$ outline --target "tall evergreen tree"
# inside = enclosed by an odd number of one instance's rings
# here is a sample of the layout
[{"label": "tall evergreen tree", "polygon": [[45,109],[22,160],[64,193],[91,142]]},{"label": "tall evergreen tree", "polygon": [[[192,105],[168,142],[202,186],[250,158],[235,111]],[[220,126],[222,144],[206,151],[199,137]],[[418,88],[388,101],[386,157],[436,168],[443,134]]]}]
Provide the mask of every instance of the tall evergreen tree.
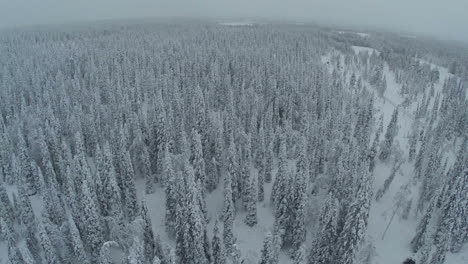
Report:
[{"label": "tall evergreen tree", "polygon": [[222,240],[219,230],[218,225],[218,220],[216,220],[214,226],[212,243],[213,257],[213,263],[221,264],[225,264],[226,262],[226,254],[223,241]]},{"label": "tall evergreen tree", "polygon": [[395,108],[394,113],[393,111],[392,117],[388,126],[385,134],[383,143],[381,147],[379,158],[379,159],[383,161],[387,160],[391,153],[391,149],[393,142],[394,139],[397,134],[398,128],[397,124],[398,120],[398,108]]},{"label": "tall evergreen tree", "polygon": [[257,190],[256,186],[257,186],[255,179],[256,178],[252,178],[251,183],[248,189],[247,210],[247,214],[245,219],[245,223],[249,226],[251,227],[257,224],[258,220],[257,219],[257,198],[258,196],[256,190]]}]

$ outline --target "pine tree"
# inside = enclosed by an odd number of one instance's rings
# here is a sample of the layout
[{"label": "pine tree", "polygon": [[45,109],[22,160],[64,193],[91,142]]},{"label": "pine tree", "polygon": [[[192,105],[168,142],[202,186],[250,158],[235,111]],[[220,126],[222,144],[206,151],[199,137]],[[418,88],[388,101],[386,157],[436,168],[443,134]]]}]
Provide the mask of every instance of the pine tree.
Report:
[{"label": "pine tree", "polygon": [[293,264],[305,264],[306,262],[306,252],[305,245],[301,245],[294,255],[293,258]]},{"label": "pine tree", "polygon": [[393,142],[394,139],[397,134],[397,129],[398,129],[397,125],[398,117],[398,108],[395,108],[394,113],[393,111],[392,117],[388,126],[385,134],[384,139],[379,157],[380,160],[385,161],[387,160],[391,153],[391,149]]},{"label": "pine tree", "polygon": [[11,227],[16,220],[15,213],[15,212],[12,205],[5,188],[3,185],[0,185],[0,214]]},{"label": "pine tree", "polygon": [[226,255],[225,251],[224,244],[220,235],[219,229],[218,226],[218,220],[216,220],[214,226],[213,237],[212,241],[213,259],[213,263],[220,264],[225,264],[226,262]]},{"label": "pine tree", "polygon": [[33,256],[29,250],[28,247],[23,244],[19,246],[19,251],[24,264],[35,264],[36,262]]},{"label": "pine tree", "polygon": [[228,172],[225,177],[224,190],[224,202],[223,213],[222,217],[224,222],[223,235],[223,240],[227,254],[228,253],[229,255],[232,251],[232,247],[235,242],[235,238],[233,232],[233,227],[235,215],[235,206],[233,201],[232,182],[232,175]]},{"label": "pine tree", "polygon": [[101,165],[102,167],[101,182],[102,186],[102,190],[100,190],[103,199],[101,202],[102,213],[104,217],[112,217],[117,218],[121,217],[122,212],[122,208],[121,191],[118,185],[117,181],[115,168],[114,168],[112,155],[109,144],[106,142],[103,149],[103,160]]},{"label": "pine tree", "polygon": [[92,259],[97,259],[101,246],[103,242],[103,234],[101,224],[101,220],[98,213],[98,209],[94,199],[92,197],[91,190],[90,192],[89,184],[85,178],[82,185],[80,203],[81,201],[81,207],[82,219],[83,223],[86,228],[85,233],[86,242],[90,250]]},{"label": "pine tree", "polygon": [[265,197],[264,185],[265,183],[265,176],[263,171],[259,171],[257,175],[257,194],[258,192],[257,198],[259,202],[260,202],[264,201]]},{"label": "pine tree", "polygon": [[29,229],[33,231],[36,230],[36,220],[33,211],[32,207],[31,202],[24,189],[21,185],[18,188],[19,201],[18,202],[20,219],[20,223],[27,227]]},{"label": "pine tree", "polygon": [[286,145],[285,136],[283,135],[280,142],[279,159],[278,170],[276,174],[274,183],[272,188],[270,200],[273,205],[274,211],[278,210],[278,205],[282,200],[282,196],[287,194],[286,188],[287,184],[286,180],[288,177],[287,169],[286,150]]},{"label": "pine tree", "polygon": [[380,141],[380,134],[382,133],[383,129],[383,121],[381,116],[381,118],[380,124],[375,134],[375,136],[368,154],[369,166],[369,172],[373,173],[375,166],[376,158]]},{"label": "pine tree", "polygon": [[8,242],[8,258],[10,262],[10,264],[24,264],[24,262],[20,252],[16,244],[11,242]]},{"label": "pine tree", "polygon": [[52,264],[58,264],[61,262],[60,261],[55,248],[52,245],[52,243],[43,225],[39,223],[38,228],[38,230],[39,238],[42,250],[43,251],[46,262]]},{"label": "pine tree", "polygon": [[420,221],[416,230],[416,233],[410,243],[411,248],[414,253],[418,252],[421,247],[426,243],[425,238],[427,237],[428,227],[431,220],[434,209],[436,198],[433,198],[430,205],[426,208],[426,211],[423,218]]},{"label": "pine tree", "polygon": [[86,264],[90,263],[86,253],[84,245],[82,240],[80,236],[80,233],[74,221],[71,216],[68,216],[68,220],[71,244],[72,244],[72,248],[73,258],[77,260],[76,262]]},{"label": "pine tree", "polygon": [[268,264],[272,263],[274,251],[273,238],[273,234],[272,236],[271,232],[268,232],[265,238],[263,243],[263,247],[261,251],[261,258],[259,264]]},{"label": "pine tree", "polygon": [[144,244],[140,239],[136,238],[134,238],[132,245],[129,251],[129,255],[127,258],[128,264],[143,264],[147,263],[145,260],[145,253]]},{"label": "pine tree", "polygon": [[245,219],[245,223],[249,226],[251,227],[257,224],[257,198],[258,196],[256,192],[256,187],[257,185],[255,179],[253,177],[250,185],[248,189],[247,210],[247,214]]},{"label": "pine tree", "polygon": [[51,188],[46,189],[43,195],[44,206],[48,213],[51,222],[59,226],[65,221],[66,217],[66,212],[62,202],[59,196],[59,193],[56,191],[52,185]]},{"label": "pine tree", "polygon": [[130,221],[134,220],[138,213],[138,206],[136,193],[135,180],[135,174],[133,168],[132,162],[128,151],[126,151],[124,155],[124,163],[122,164],[123,176],[122,178],[125,210],[126,215]]},{"label": "pine tree", "polygon": [[167,181],[165,187],[166,200],[165,205],[165,222],[166,230],[170,235],[175,233],[176,220],[177,198],[177,189],[175,175],[173,171],[172,161],[169,155],[165,157],[166,177]]},{"label": "pine tree", "polygon": [[142,217],[144,221],[144,236],[143,240],[144,246],[144,252],[145,258],[148,263],[154,258],[155,250],[155,246],[154,233],[153,233],[151,221],[145,201],[142,201],[141,210]]},{"label": "pine tree", "polygon": [[370,200],[370,184],[365,179],[369,176],[365,174],[361,177],[365,178],[358,189],[358,198],[350,206],[346,218],[345,224],[338,240],[338,245],[336,253],[338,263],[348,264],[352,264],[355,255],[361,242],[363,241],[367,227],[369,214]]},{"label": "pine tree", "polygon": [[150,160],[149,153],[146,146],[144,146],[140,154],[140,158],[142,167],[142,172],[145,179],[145,192],[146,194],[150,194],[154,193],[154,179],[153,175],[151,171],[151,164]]},{"label": "pine tree", "polygon": [[265,152],[265,162],[264,175],[265,181],[266,183],[270,183],[272,180],[273,161],[273,146],[272,142],[270,142],[267,147],[266,151]]},{"label": "pine tree", "polygon": [[308,260],[308,264],[322,264],[333,263],[334,259],[334,251],[336,246],[337,236],[337,229],[336,231],[338,216],[338,203],[337,199],[330,195],[329,195],[320,215],[320,221],[321,229],[319,234],[316,239],[313,243],[311,251]]}]

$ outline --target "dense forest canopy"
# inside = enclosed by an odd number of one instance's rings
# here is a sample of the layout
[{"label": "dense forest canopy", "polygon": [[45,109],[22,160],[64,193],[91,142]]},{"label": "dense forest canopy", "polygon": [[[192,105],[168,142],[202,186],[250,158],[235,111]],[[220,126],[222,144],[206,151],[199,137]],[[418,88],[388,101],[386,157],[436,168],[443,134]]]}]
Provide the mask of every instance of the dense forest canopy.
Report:
[{"label": "dense forest canopy", "polygon": [[[412,241],[404,241],[419,263],[443,264],[447,254],[462,252],[468,240],[468,113],[467,90],[463,83],[468,71],[466,53],[444,52],[439,43],[407,39],[384,33],[366,36],[305,25],[261,24],[230,26],[207,23],[167,23],[115,23],[11,30],[0,34],[0,250],[11,263],[132,263],[194,264],[255,263],[374,263],[375,247],[367,234],[372,208],[384,206],[382,200],[390,201],[393,209],[388,229],[396,214],[401,221],[417,221]],[[245,255],[250,244],[238,237],[242,230],[258,230],[258,225],[263,227],[261,248],[256,256]],[[395,184],[402,185],[394,201],[389,197]]]}]

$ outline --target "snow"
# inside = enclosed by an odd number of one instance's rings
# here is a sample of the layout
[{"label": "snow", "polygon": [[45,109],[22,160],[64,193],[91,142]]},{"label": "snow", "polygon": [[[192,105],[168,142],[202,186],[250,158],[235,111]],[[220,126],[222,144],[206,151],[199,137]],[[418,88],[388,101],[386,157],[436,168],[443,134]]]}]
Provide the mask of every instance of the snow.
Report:
[{"label": "snow", "polygon": [[369,47],[357,46],[351,46],[353,50],[354,50],[356,54],[359,54],[361,52],[369,52],[367,53],[371,54],[375,52],[378,55],[381,53],[377,50]]},{"label": "snow", "polygon": [[233,21],[235,22],[224,22],[218,23],[221,25],[226,26],[239,27],[247,26],[251,26],[255,25],[251,22],[237,22]]},{"label": "snow", "polygon": [[366,33],[358,32],[352,32],[342,31],[338,31],[339,34],[355,34],[361,37],[365,38],[370,37],[370,34]]}]

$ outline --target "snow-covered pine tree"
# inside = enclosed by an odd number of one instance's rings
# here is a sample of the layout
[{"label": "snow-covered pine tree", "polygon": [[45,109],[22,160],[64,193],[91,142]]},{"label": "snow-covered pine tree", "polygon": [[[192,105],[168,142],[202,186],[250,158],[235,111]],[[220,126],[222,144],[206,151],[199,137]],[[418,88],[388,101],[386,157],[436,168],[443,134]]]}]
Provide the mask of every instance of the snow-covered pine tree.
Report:
[{"label": "snow-covered pine tree", "polygon": [[218,227],[218,220],[216,219],[214,226],[212,243],[213,259],[213,263],[220,264],[225,264],[227,259],[226,258],[226,254],[223,241]]},{"label": "snow-covered pine tree", "polygon": [[380,161],[386,161],[390,155],[391,153],[391,149],[393,142],[394,139],[397,134],[398,129],[397,125],[398,117],[398,108],[395,108],[385,134],[383,143],[382,144],[379,156]]},{"label": "snow-covered pine tree", "polygon": [[167,155],[165,158],[165,176],[166,180],[165,189],[165,199],[166,197],[165,205],[165,221],[166,231],[171,235],[175,234],[176,221],[177,211],[176,213],[177,205],[177,189],[176,176],[174,173],[173,168],[171,156]]},{"label": "snow-covered pine tree", "polygon": [[334,252],[336,246],[337,236],[337,232],[336,227],[338,219],[338,213],[339,205],[337,199],[333,197],[333,195],[329,194],[320,215],[320,230],[319,234],[313,243],[311,251],[308,258],[308,264],[322,264],[333,263],[335,257]]},{"label": "snow-covered pine tree", "polygon": [[89,184],[85,178],[81,187],[81,194],[80,203],[83,225],[86,228],[84,238],[85,236],[86,243],[89,248],[91,255],[93,261],[97,259],[99,254],[99,251],[103,242],[103,232],[101,224],[101,220],[98,212],[98,208],[92,196]]},{"label": "snow-covered pine tree", "polygon": [[263,172],[265,176],[264,175],[265,181],[266,183],[270,183],[272,180],[273,160],[273,144],[271,140],[267,145],[266,147],[265,154],[265,163]]},{"label": "snow-covered pine tree", "polygon": [[268,264],[272,263],[274,253],[273,236],[271,233],[272,232],[268,232],[263,242],[263,246],[261,252],[261,256],[259,264]]},{"label": "snow-covered pine tree", "polygon": [[56,251],[56,250],[53,246],[48,234],[47,233],[43,225],[39,223],[38,228],[38,232],[40,244],[45,258],[46,262],[52,264],[57,264],[61,263]]},{"label": "snow-covered pine tree", "polygon": [[141,170],[145,179],[145,192],[146,194],[150,194],[154,193],[154,178],[151,169],[151,165],[150,158],[148,150],[146,146],[143,146],[143,147],[140,154],[140,159],[142,168]]},{"label": "snow-covered pine tree", "polygon": [[15,211],[9,198],[6,190],[4,184],[0,185],[0,214],[3,219],[4,217],[4,219],[9,226],[13,226],[13,222],[14,224],[16,220],[15,213]]},{"label": "snow-covered pine tree", "polygon": [[122,208],[121,191],[118,185],[116,176],[116,172],[113,163],[112,153],[111,152],[109,142],[105,142],[103,150],[103,158],[101,166],[102,170],[101,178],[102,190],[100,190],[103,201],[101,202],[102,214],[105,217],[119,218],[122,217]]},{"label": "snow-covered pine tree", "polygon": [[155,250],[155,244],[154,235],[151,222],[151,219],[148,213],[148,209],[145,201],[141,201],[141,213],[144,223],[144,231],[143,236],[144,236],[143,240],[144,246],[144,255],[147,263],[152,262],[150,261],[154,258]]},{"label": "snow-covered pine tree", "polygon": [[71,215],[68,215],[68,228],[70,235],[70,239],[69,239],[71,244],[73,257],[76,261],[76,263],[81,263],[86,264],[90,263],[88,257],[88,256],[85,250],[85,247],[81,238],[80,233]]},{"label": "snow-covered pine tree", "polygon": [[125,150],[123,164],[121,164],[122,174],[123,172],[122,178],[123,192],[125,213],[127,217],[130,221],[134,220],[137,215],[139,210],[138,205],[136,193],[135,180],[135,175],[132,162],[130,157],[130,153]]},{"label": "snow-covered pine tree", "polygon": [[19,217],[20,223],[27,227],[30,230],[35,231],[36,229],[36,221],[34,213],[32,207],[30,199],[27,195],[26,192],[22,186],[21,184],[19,187],[18,185],[18,190],[19,202],[18,200]]},{"label": "snow-covered pine tree", "polygon": [[257,224],[258,220],[257,219],[257,198],[258,196],[256,191],[257,189],[257,184],[255,180],[255,178],[252,178],[250,185],[248,189],[248,198],[246,202],[247,206],[247,214],[245,219],[245,223],[249,226],[251,227]]},{"label": "snow-covered pine tree", "polygon": [[127,258],[127,260],[128,264],[143,264],[148,263],[146,260],[145,256],[145,252],[144,243],[137,237],[135,237],[133,241],[132,245],[129,250],[129,254]]},{"label": "snow-covered pine tree", "polygon": [[364,239],[367,227],[369,214],[371,192],[370,187],[369,176],[367,171],[359,170],[364,173],[357,194],[357,198],[350,206],[347,213],[344,227],[338,239],[338,244],[335,255],[337,263],[352,264],[356,253],[359,248],[360,244]]},{"label": "snow-covered pine tree", "polygon": [[223,240],[227,254],[228,253],[229,255],[232,251],[232,247],[235,242],[235,238],[233,232],[233,227],[235,215],[235,206],[233,201],[232,182],[232,176],[229,170],[225,175],[224,184],[224,201],[223,212],[222,216],[224,228],[223,229]]}]

